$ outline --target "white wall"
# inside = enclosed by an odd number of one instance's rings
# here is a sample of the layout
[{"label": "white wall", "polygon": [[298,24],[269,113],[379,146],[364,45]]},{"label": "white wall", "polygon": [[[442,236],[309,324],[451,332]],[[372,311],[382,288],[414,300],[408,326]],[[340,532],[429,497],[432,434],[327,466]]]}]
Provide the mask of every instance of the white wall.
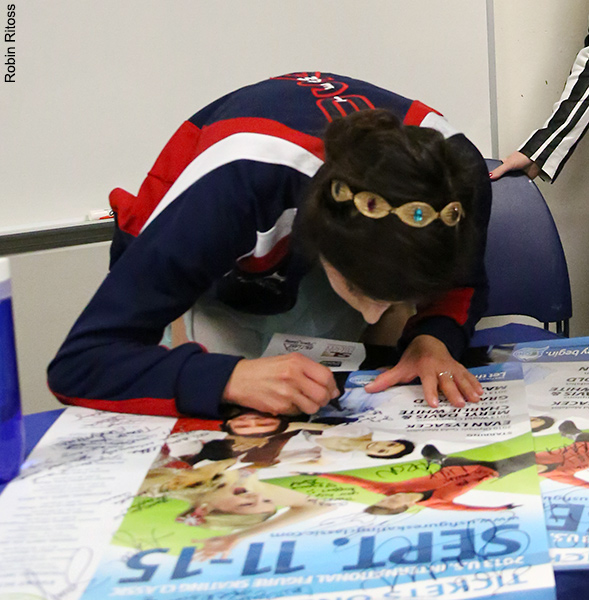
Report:
[{"label": "white wall", "polygon": [[[503,158],[518,147],[534,129],[540,127],[549,116],[553,105],[559,98],[570,69],[587,33],[589,10],[589,0],[494,0],[495,41],[496,55],[498,125],[499,154]],[[589,262],[587,258],[589,251],[589,136],[585,136],[555,183],[551,184],[536,180],[552,211],[560,233],[568,263],[573,295],[573,317],[571,321],[571,336],[589,335]]]},{"label": "white wall", "polygon": [[485,153],[490,151],[490,104],[485,0],[367,0],[359,4],[356,0],[222,0],[16,0],[16,84],[0,83],[0,132],[0,185],[3,208],[0,233],[79,221],[92,209],[106,208],[108,192],[116,185],[135,192],[161,149],[183,120],[214,99],[234,89],[274,75],[307,69],[329,71],[362,78],[429,104],[444,113],[456,127],[462,128]]},{"label": "white wall", "polygon": [[108,266],[108,242],[13,256],[10,260],[13,296],[13,306],[22,409],[25,414],[63,407],[49,391],[46,384],[46,367],[57,351],[69,330],[106,274]]}]

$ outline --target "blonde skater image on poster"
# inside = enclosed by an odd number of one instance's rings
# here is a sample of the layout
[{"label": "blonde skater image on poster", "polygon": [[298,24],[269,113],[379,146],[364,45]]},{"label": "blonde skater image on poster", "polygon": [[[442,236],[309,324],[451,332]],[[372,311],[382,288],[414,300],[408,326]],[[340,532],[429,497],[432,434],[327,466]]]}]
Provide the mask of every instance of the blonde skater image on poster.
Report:
[{"label": "blonde skater image on poster", "polygon": [[256,468],[239,466],[234,458],[210,463],[197,469],[173,469],[160,466],[150,470],[138,493],[139,507],[143,498],[159,499],[170,507],[167,518],[172,520],[162,525],[173,532],[173,523],[180,524],[190,542],[199,546],[194,556],[199,560],[206,560],[219,555],[226,557],[241,540],[314,517],[330,511],[337,503],[322,500],[291,490],[259,480]]}]

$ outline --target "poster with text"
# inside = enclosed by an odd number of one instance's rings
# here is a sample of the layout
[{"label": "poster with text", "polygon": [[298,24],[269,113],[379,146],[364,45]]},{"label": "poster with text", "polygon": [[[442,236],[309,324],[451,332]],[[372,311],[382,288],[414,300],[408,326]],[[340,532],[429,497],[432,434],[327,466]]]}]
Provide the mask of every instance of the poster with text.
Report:
[{"label": "poster with text", "polygon": [[566,339],[515,345],[512,358],[521,364],[523,368],[540,480],[552,560],[555,569],[585,569],[589,567],[589,338]]},{"label": "poster with text", "polygon": [[369,396],[362,387],[374,373],[354,372],[341,399],[306,421],[240,411],[226,420],[220,431],[191,430],[189,421],[179,420],[152,466],[82,598],[89,600],[120,597],[150,599],[190,600],[287,598],[306,599],[500,598],[516,600],[534,594],[534,598],[552,600],[555,596],[521,368],[513,363],[473,370],[486,390],[481,402],[456,410],[444,398],[436,409],[426,406],[420,386],[402,386]]}]

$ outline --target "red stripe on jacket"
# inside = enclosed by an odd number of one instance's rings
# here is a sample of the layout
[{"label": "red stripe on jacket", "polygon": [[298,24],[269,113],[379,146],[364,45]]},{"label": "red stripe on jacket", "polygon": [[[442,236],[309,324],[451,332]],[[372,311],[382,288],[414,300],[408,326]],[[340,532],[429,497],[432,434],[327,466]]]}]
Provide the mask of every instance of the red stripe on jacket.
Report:
[{"label": "red stripe on jacket", "polygon": [[278,265],[283,258],[287,255],[289,249],[290,233],[279,239],[279,240],[267,254],[258,257],[251,255],[239,260],[238,263],[241,269],[248,273],[261,273],[270,269]]},{"label": "red stripe on jacket", "polygon": [[458,288],[445,293],[437,300],[426,306],[419,308],[418,314],[410,318],[408,324],[409,327],[417,322],[429,317],[442,316],[451,318],[461,326],[465,324],[468,318],[472,299],[474,292],[474,288]]},{"label": "red stripe on jacket", "polygon": [[52,391],[53,394],[64,404],[84,407],[112,412],[177,417],[181,416],[176,407],[174,399],[146,398],[136,398],[125,400],[104,400],[86,399],[67,397]]},{"label": "red stripe on jacket", "polygon": [[200,135],[200,129],[186,120],[178,129],[161,152],[152,168],[143,182],[136,197],[121,188],[115,188],[109,195],[110,205],[117,215],[118,226],[123,231],[135,236],[139,234],[144,224],[177,178],[199,153],[198,142]]},{"label": "red stripe on jacket", "polygon": [[322,160],[324,159],[324,148],[322,139],[292,129],[273,120],[260,118],[236,118],[218,122],[200,129],[189,121],[184,122],[168,142],[158,157],[154,165],[141,185],[138,195],[134,196],[121,188],[115,188],[109,195],[110,205],[116,213],[118,225],[121,230],[136,237],[159,203],[179,176],[197,156],[221,140],[237,133],[256,133],[281,138],[304,148]]},{"label": "red stripe on jacket", "polygon": [[321,138],[300,132],[278,122],[270,119],[250,117],[244,117],[220,121],[203,127],[199,141],[199,153],[225,138],[238,133],[254,133],[276,137],[289,141],[307,150],[320,159],[324,161],[324,145]]},{"label": "red stripe on jacket", "polygon": [[209,420],[194,418],[179,418],[172,429],[169,435],[177,433],[204,430],[215,431],[221,431],[222,420]]},{"label": "red stripe on jacket", "polygon": [[420,125],[423,120],[429,113],[434,113],[443,116],[441,113],[421,102],[416,100],[412,103],[403,120],[404,125]]}]

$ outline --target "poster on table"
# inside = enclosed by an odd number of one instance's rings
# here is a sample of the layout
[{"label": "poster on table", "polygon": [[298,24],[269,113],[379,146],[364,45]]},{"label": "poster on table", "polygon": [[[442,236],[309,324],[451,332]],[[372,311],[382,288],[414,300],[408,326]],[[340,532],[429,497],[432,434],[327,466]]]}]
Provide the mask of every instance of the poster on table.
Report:
[{"label": "poster on table", "polygon": [[515,346],[512,356],[523,368],[534,440],[550,546],[551,558],[555,569],[589,569],[589,337],[522,344]]},{"label": "poster on table", "polygon": [[0,496],[0,600],[78,600],[100,562],[103,550],[108,546],[153,461],[158,455],[176,420],[172,418],[111,413],[73,406],[63,411],[32,451],[21,467],[20,474],[7,485]]},{"label": "poster on table", "polygon": [[443,399],[435,409],[424,402],[421,386],[399,386],[371,396],[362,389],[374,372],[354,372],[341,399],[308,420],[290,420],[244,411],[230,415],[219,431],[193,430],[188,420],[179,420],[149,470],[82,598],[88,600],[119,597],[181,600],[290,598],[331,600],[391,598],[518,598],[554,599],[555,593],[521,369],[515,362],[473,370],[486,389],[482,401],[457,410]]}]

